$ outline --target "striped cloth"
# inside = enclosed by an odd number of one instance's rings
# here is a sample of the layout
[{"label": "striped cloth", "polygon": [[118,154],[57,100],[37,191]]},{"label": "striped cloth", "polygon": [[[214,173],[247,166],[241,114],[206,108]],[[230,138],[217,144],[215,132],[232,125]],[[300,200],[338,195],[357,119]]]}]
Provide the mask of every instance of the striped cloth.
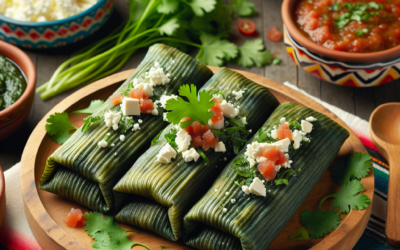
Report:
[{"label": "striped cloth", "polygon": [[[360,139],[372,157],[375,177],[375,189],[372,207],[372,214],[370,220],[364,233],[353,249],[360,250],[378,250],[395,249],[388,244],[385,238],[384,230],[386,215],[386,208],[389,168],[385,159],[381,156],[369,137],[369,129],[368,122],[357,117],[338,108],[309,95],[295,86],[286,82],[284,84],[312,98],[334,113],[346,123],[356,134]],[[5,172],[6,186],[7,209],[4,223],[0,230],[0,250],[7,249],[21,249],[40,250],[41,248],[37,243],[30,229],[24,213],[23,202],[20,186],[20,162],[13,167]]]}]

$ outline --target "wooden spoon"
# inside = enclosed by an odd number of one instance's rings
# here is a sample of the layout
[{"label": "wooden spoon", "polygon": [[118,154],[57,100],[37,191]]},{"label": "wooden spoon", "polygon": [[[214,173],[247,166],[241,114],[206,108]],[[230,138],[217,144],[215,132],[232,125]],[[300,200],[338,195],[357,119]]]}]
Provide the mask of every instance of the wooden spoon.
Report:
[{"label": "wooden spoon", "polygon": [[387,213],[385,233],[389,244],[395,247],[400,247],[400,103],[388,103],[382,105],[375,109],[370,118],[370,131],[372,140],[379,150],[382,155],[388,160],[390,168],[389,172],[389,183],[387,203]]}]

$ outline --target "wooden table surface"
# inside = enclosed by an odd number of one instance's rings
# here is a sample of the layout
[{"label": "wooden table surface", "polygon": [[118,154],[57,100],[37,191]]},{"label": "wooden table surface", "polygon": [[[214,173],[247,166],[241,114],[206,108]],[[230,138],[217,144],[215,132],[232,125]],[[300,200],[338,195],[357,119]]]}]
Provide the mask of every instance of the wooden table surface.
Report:
[{"label": "wooden table surface", "polygon": [[[312,95],[362,118],[368,120],[373,110],[378,106],[383,103],[400,101],[400,80],[379,87],[369,88],[353,88],[334,85],[314,77],[297,67],[287,54],[283,42],[271,42],[266,39],[266,31],[272,26],[276,26],[282,29],[282,22],[280,9],[282,0],[251,0],[256,6],[259,15],[251,18],[255,23],[260,37],[264,39],[265,46],[283,61],[278,65],[247,69],[228,63],[227,67],[246,70],[266,77],[282,83],[287,81],[296,85]],[[37,86],[49,80],[56,68],[76,51],[106,35],[110,31],[128,15],[126,5],[129,0],[117,0],[114,14],[104,28],[99,31],[92,37],[68,48],[48,51],[26,51],[36,66],[37,76]],[[77,89],[73,89],[47,101],[43,101],[36,94],[31,112],[27,120],[18,132],[4,141],[0,142],[0,165],[5,171],[21,160],[22,153],[30,134],[35,127],[51,108]],[[121,70],[131,69],[137,66],[144,57],[146,50],[141,50],[134,55]],[[237,33],[236,20],[232,24],[232,40],[239,45],[243,43],[246,38]]]}]

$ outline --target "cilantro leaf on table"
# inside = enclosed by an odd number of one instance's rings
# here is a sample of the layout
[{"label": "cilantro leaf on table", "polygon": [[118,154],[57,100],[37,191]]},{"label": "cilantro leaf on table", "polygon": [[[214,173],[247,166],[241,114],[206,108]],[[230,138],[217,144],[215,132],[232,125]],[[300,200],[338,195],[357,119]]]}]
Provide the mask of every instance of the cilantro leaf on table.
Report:
[{"label": "cilantro leaf on table", "polygon": [[290,235],[290,239],[307,239],[307,240],[309,239],[309,235],[307,231],[304,227],[301,227],[298,233],[297,233]]},{"label": "cilantro leaf on table", "polygon": [[172,36],[175,32],[180,26],[177,18],[171,18],[171,19],[162,25],[159,29],[161,35],[163,35],[165,34],[169,36]]},{"label": "cilantro leaf on table", "polygon": [[59,144],[62,144],[68,140],[71,136],[70,132],[77,129],[76,127],[72,125],[69,121],[68,114],[65,112],[61,113],[57,113],[50,115],[50,117],[46,120],[49,124],[44,125],[47,132],[52,138],[52,140],[53,140]]},{"label": "cilantro leaf on table", "polygon": [[239,53],[238,64],[245,67],[253,67],[255,64],[258,68],[264,65],[270,65],[272,62],[274,58],[271,52],[269,51],[263,51],[265,48],[262,39],[257,39],[253,40],[247,40],[243,45],[239,47]]},{"label": "cilantro leaf on table", "polygon": [[365,190],[365,188],[362,183],[358,180],[349,181],[344,185],[341,188],[338,192],[330,196],[331,197],[335,198],[332,204],[333,207],[338,208],[340,212],[345,213],[349,213],[351,209],[355,209],[360,210],[364,209],[370,205],[371,201],[367,195],[360,193]]},{"label": "cilantro leaf on table", "polygon": [[251,16],[256,14],[255,7],[254,3],[252,3],[247,0],[231,0],[231,6],[233,13],[237,13],[238,15],[242,17],[245,16]]},{"label": "cilantro leaf on table", "polygon": [[[204,125],[208,125],[208,120],[212,118],[214,112],[208,111],[213,107],[214,103],[212,99],[212,95],[205,90],[199,92],[199,98],[197,95],[197,90],[196,85],[192,84],[190,85],[182,85],[179,90],[179,95],[177,99],[169,99],[166,103],[166,110],[172,111],[167,113],[167,117],[168,121],[176,125],[179,124],[182,119],[186,117],[191,117],[192,121],[198,121]],[[184,101],[181,96],[186,97],[189,102]]]},{"label": "cilantro leaf on table", "polygon": [[179,0],[162,0],[160,4],[158,5],[157,10],[160,13],[168,14],[172,13],[176,11],[179,5]]},{"label": "cilantro leaf on table", "polygon": [[110,249],[119,250],[117,249],[126,250],[131,250],[132,246],[139,245],[151,250],[148,246],[137,242],[131,242],[126,235],[127,231],[121,228],[114,220],[112,216],[103,216],[103,214],[95,212],[85,212],[84,216],[87,220],[84,222],[85,226],[84,228],[88,235],[92,237],[96,241],[92,244],[92,248],[101,250]]},{"label": "cilantro leaf on table", "polygon": [[83,113],[92,114],[96,112],[104,103],[104,101],[102,100],[92,100],[88,107],[84,109],[78,110],[73,111],[72,113]]},{"label": "cilantro leaf on table", "polygon": [[191,1],[187,3],[189,4],[196,16],[202,16],[205,14],[203,13],[208,13],[214,10],[216,4],[216,0],[191,0]]},{"label": "cilantro leaf on table", "polygon": [[221,66],[225,60],[222,59],[230,60],[236,57],[238,53],[238,49],[236,45],[228,41],[212,35],[204,33],[200,34],[200,39],[202,43],[200,50],[195,58],[206,64],[212,66]]},{"label": "cilantro leaf on table", "polygon": [[327,234],[331,231],[335,230],[339,225],[341,219],[340,214],[333,210],[327,211],[322,211],[319,206],[317,211],[314,213],[309,210],[302,211],[300,215],[301,219],[301,225],[307,230],[312,230],[310,233],[310,237],[313,239],[317,239],[322,237]]},{"label": "cilantro leaf on table", "polygon": [[330,168],[333,174],[333,179],[339,186],[343,186],[347,182],[354,179],[360,179],[367,176],[370,171],[372,167],[372,163],[370,155],[367,153],[363,153],[357,152],[351,157],[344,157],[340,161]]}]

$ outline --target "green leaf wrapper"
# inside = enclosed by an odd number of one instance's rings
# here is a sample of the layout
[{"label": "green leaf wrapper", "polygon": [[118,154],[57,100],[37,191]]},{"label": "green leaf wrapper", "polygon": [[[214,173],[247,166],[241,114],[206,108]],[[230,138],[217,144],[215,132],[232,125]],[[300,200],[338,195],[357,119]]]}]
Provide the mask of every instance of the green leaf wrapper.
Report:
[{"label": "green leaf wrapper", "polygon": [[[140,125],[141,129],[134,132],[130,130],[125,133],[125,138],[123,142],[119,139],[120,133],[106,127],[103,121],[98,121],[87,127],[84,133],[81,128],[76,131],[69,140],[60,147],[47,159],[46,166],[41,179],[39,187],[43,190],[58,194],[98,212],[106,213],[113,210],[114,198],[112,189],[115,185],[137,159],[150,145],[152,139],[169,124],[163,121],[162,112],[157,116],[149,114],[139,117],[144,121]],[[145,82],[145,76],[155,62],[159,62],[164,71],[170,74],[171,83],[154,87],[153,101],[160,99],[161,95],[177,94],[181,85],[191,83],[199,87],[212,77],[212,73],[207,66],[179,50],[160,44],[150,46],[149,52],[133,74],[121,86],[115,93],[122,93],[127,90],[132,80],[136,78],[141,82]],[[102,116],[107,109],[118,111],[119,106],[113,106],[108,99],[92,117]],[[114,147],[101,148],[96,144],[110,132],[108,141],[110,145],[114,142]],[[175,63],[171,63],[174,59]]]}]

